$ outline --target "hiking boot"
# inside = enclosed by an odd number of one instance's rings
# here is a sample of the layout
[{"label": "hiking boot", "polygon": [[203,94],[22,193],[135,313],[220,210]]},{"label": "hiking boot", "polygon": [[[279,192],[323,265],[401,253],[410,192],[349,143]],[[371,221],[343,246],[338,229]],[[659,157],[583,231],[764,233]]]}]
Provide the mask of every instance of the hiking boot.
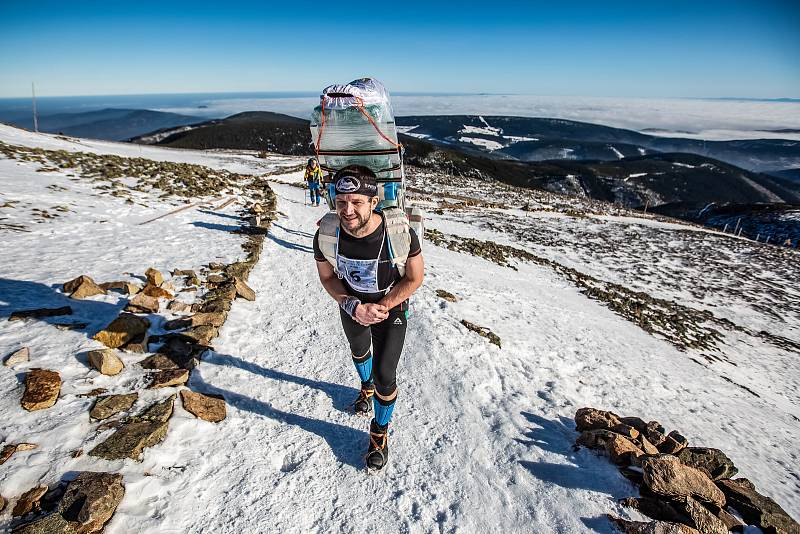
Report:
[{"label": "hiking boot", "polygon": [[365,460],[367,469],[371,471],[379,471],[383,469],[388,462],[389,453],[388,442],[388,425],[381,428],[373,418],[370,427],[370,443]]},{"label": "hiking boot", "polygon": [[375,390],[374,384],[369,384],[367,385],[362,385],[360,392],[353,404],[354,411],[357,415],[368,416],[370,415],[373,409],[373,397]]}]

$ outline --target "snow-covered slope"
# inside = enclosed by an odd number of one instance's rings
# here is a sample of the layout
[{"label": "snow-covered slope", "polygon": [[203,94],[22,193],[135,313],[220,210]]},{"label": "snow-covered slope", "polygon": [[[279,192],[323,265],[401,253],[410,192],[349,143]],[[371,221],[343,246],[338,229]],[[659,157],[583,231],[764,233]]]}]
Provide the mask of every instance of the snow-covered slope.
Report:
[{"label": "snow-covered slope", "polygon": [[[225,396],[229,416],[217,425],[196,419],[177,403],[165,442],[145,451],[143,463],[71,456],[72,450],[90,448],[100,439],[87,414],[91,401],[76,394],[98,387],[124,393],[144,379],[132,356],[118,377],[99,376],[77,355],[97,344],[80,331],[61,331],[45,323],[0,322],[0,357],[22,345],[31,346],[31,363],[0,370],[0,439],[38,443],[36,451],[15,454],[0,470],[0,494],[12,499],[38,483],[53,484],[72,471],[109,470],[125,474],[126,495],[105,532],[509,532],[613,532],[603,513],[630,515],[615,502],[637,491],[607,461],[586,450],[574,451],[574,411],[581,406],[595,406],[680,428],[692,444],[722,448],[748,478],[796,517],[800,514],[800,410],[798,254],[666,220],[638,217],[601,203],[521,190],[490,182],[414,174],[410,184],[415,201],[428,209],[431,241],[425,242],[426,282],[413,299],[406,346],[398,374],[400,392],[390,439],[392,459],[386,474],[365,476],[361,460],[367,444],[366,421],[347,413],[357,382],[334,304],[319,285],[310,246],[322,208],[306,207],[299,172],[273,176],[279,211],[249,282],[258,295],[254,302],[236,301],[211,351],[193,372],[189,388]],[[184,204],[146,192],[134,192],[132,205],[62,171],[36,173],[37,164],[0,159],[2,186],[0,216],[27,231],[0,230],[0,281],[14,291],[0,290],[0,308],[67,301],[55,286],[83,272],[103,281],[148,268],[199,268],[210,261],[231,261],[240,257],[237,210],[189,209],[144,226],[135,225]],[[290,158],[259,159],[247,154],[183,151],[81,141],[78,150],[190,162],[238,172],[271,172],[296,163]],[[65,383],[55,407],[30,414],[21,409],[19,373],[38,366],[58,369]],[[96,330],[124,304],[125,298],[106,296],[80,301],[80,314]],[[71,142],[2,127],[0,142],[70,150]],[[490,329],[501,338],[501,349],[461,325],[462,318]],[[71,209],[56,219],[34,222],[33,207],[49,209],[58,203]],[[437,288],[458,296],[454,304],[438,298]],[[154,390],[137,407],[172,392]],[[11,520],[5,511],[0,528]]]}]

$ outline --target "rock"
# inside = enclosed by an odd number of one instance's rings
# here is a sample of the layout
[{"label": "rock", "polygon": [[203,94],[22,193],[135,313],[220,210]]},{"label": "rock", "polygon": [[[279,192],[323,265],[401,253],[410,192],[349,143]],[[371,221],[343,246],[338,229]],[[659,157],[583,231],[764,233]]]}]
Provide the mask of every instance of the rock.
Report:
[{"label": "rock", "polygon": [[170,396],[161,401],[155,403],[150,406],[140,414],[133,419],[144,421],[167,422],[171,416],[174,410],[174,404],[176,397],[175,393],[170,395]]},{"label": "rock", "polygon": [[75,534],[101,532],[105,524],[110,520],[124,496],[123,476],[119,474],[94,472],[81,472],[75,479],[70,482],[58,506],[58,512],[67,522],[76,523]]},{"label": "rock", "polygon": [[703,534],[728,534],[728,529],[724,523],[715,515],[696,500],[688,496],[680,505],[683,511],[691,520],[688,524],[696,529]]},{"label": "rock", "polygon": [[642,465],[644,481],[648,489],[659,495],[675,499],[686,497],[691,497],[723,507],[725,503],[725,496],[703,472],[688,466],[683,465],[677,457],[665,454],[657,456],[649,456],[642,459]]},{"label": "rock", "polygon": [[82,275],[64,284],[63,289],[65,293],[69,293],[71,298],[81,299],[100,294],[106,294],[106,291],[102,287],[98,285],[88,276]]},{"label": "rock", "polygon": [[93,407],[90,412],[90,417],[97,420],[102,420],[107,419],[119,413],[130,409],[138,398],[138,393],[134,393],[118,395],[111,395],[98,397]]},{"label": "rock", "polygon": [[212,313],[225,312],[230,311],[231,307],[231,303],[230,299],[216,299],[212,300],[209,300],[203,303],[196,309],[192,305],[192,311],[195,312],[208,313]]},{"label": "rock", "polygon": [[131,341],[136,337],[145,334],[151,323],[147,319],[128,313],[122,313],[115,319],[103,330],[97,333],[93,338],[111,348],[117,348]]},{"label": "rock", "polygon": [[657,447],[666,439],[665,430],[663,426],[656,421],[652,421],[647,424],[643,433],[646,438],[656,447]]},{"label": "rock", "polygon": [[55,371],[40,369],[34,369],[27,373],[25,381],[25,391],[21,400],[21,404],[23,408],[29,411],[39,410],[49,408],[55,404],[59,396],[61,385],[60,375]]},{"label": "rock", "polygon": [[217,262],[209,262],[208,267],[209,271],[216,272],[221,271],[225,268],[225,264]]},{"label": "rock", "polygon": [[191,318],[191,325],[195,327],[202,326],[208,326],[219,327],[223,326],[228,313],[224,312],[203,312],[195,314]]},{"label": "rock", "polygon": [[206,301],[210,301],[220,299],[227,301],[233,301],[237,295],[237,287],[235,282],[229,282],[207,292],[204,296]]},{"label": "rock", "polygon": [[121,281],[115,281],[99,284],[99,286],[106,291],[113,290],[118,290],[127,295],[133,295],[138,293],[141,289],[138,285],[131,282]]},{"label": "rock", "polygon": [[64,323],[50,323],[51,325],[60,330],[64,331],[77,330],[81,330],[85,329],[88,325],[88,323],[68,322]]},{"label": "rock", "polygon": [[139,365],[146,369],[169,370],[178,369],[180,366],[169,357],[163,354],[156,353],[140,361]]},{"label": "rock", "polygon": [[17,444],[13,444],[5,445],[0,452],[0,465],[4,464],[12,455],[18,452],[22,452],[36,449],[39,445],[28,443],[21,443]]},{"label": "rock", "polygon": [[620,420],[623,424],[630,426],[634,428],[642,434],[646,434],[647,424],[643,419],[636,417],[621,417]]},{"label": "rock", "polygon": [[90,392],[82,393],[78,394],[77,397],[95,397],[103,394],[107,392],[107,388],[96,388],[89,391]]},{"label": "rock", "polygon": [[178,300],[173,300],[168,304],[167,309],[170,311],[179,313],[183,312],[187,312],[191,310],[191,305],[187,303],[182,302]]},{"label": "rock", "polygon": [[670,435],[667,435],[663,441],[656,447],[660,452],[666,454],[675,454],[682,450],[686,446],[685,441],[683,443],[679,441],[670,433]]},{"label": "rock", "polygon": [[615,425],[610,429],[614,432],[622,435],[631,440],[636,440],[640,436],[640,432],[632,426],[622,423]]},{"label": "rock", "polygon": [[595,430],[602,429],[609,430],[620,423],[619,417],[614,413],[587,407],[577,410],[575,415],[576,429],[581,432],[588,430]]},{"label": "rock", "polygon": [[171,272],[171,275],[174,277],[180,276],[189,277],[196,277],[197,275],[195,271],[193,270],[180,270],[176,269]]},{"label": "rock", "polygon": [[207,284],[216,285],[221,284],[227,281],[227,277],[219,274],[210,274],[206,279]]},{"label": "rock", "polygon": [[187,317],[180,317],[182,318],[175,319],[168,321],[164,324],[164,329],[168,331],[181,330],[188,328],[192,326],[192,322],[191,318]]},{"label": "rock", "polygon": [[49,489],[46,485],[40,485],[29,490],[21,495],[18,499],[12,511],[12,516],[17,517],[21,517],[31,512],[39,512],[39,501]]},{"label": "rock", "polygon": [[490,343],[494,344],[499,347],[501,347],[501,342],[500,338],[489,329],[485,327],[482,327],[463,319],[459,322],[469,330],[473,331],[484,337],[488,339]]},{"label": "rock", "polygon": [[151,389],[166,387],[176,386],[184,384],[189,380],[189,371],[185,369],[177,369],[175,370],[164,370],[159,372],[154,375],[150,385],[148,387]]},{"label": "rock", "polygon": [[90,451],[89,455],[110,460],[129,458],[139,461],[145,448],[151,447],[163,440],[168,429],[168,422],[173,410],[175,395],[172,395],[164,401],[152,405],[140,415],[132,417],[124,423],[120,425],[110,437]]},{"label": "rock", "polygon": [[211,326],[199,326],[182,333],[200,344],[205,345],[210,345],[211,340],[216,337],[218,333],[218,328]]},{"label": "rock", "polygon": [[640,434],[636,441],[642,450],[648,455],[658,455],[660,452],[645,436]]},{"label": "rock", "polygon": [[113,349],[90,350],[87,355],[89,364],[101,373],[105,375],[111,376],[119,374],[124,369],[124,364],[116,354]]},{"label": "rock", "polygon": [[785,512],[780,505],[770,498],[759,493],[751,482],[743,477],[734,480],[724,479],[717,482],[718,487],[723,491],[728,500],[728,505],[738,511],[747,523],[758,525],[766,534],[800,534],[800,525]]},{"label": "rock", "polygon": [[614,464],[626,466],[631,465],[634,458],[638,458],[644,454],[635,444],[623,436],[615,433],[612,438],[606,442],[605,449]]},{"label": "rock", "polygon": [[140,292],[133,297],[125,307],[125,311],[136,313],[156,313],[159,311],[160,305],[158,298],[148,295],[143,292]]},{"label": "rock", "polygon": [[1,514],[4,510],[7,504],[7,502],[5,498],[1,495],[0,496],[0,512]]},{"label": "rock", "polygon": [[226,416],[226,404],[222,396],[202,394],[185,389],[180,392],[184,409],[201,419],[211,422],[218,422],[224,420]]},{"label": "rock", "polygon": [[175,288],[174,284],[170,281],[166,281],[162,284],[161,288],[169,292],[174,292]]},{"label": "rock", "polygon": [[710,448],[688,447],[681,450],[677,455],[684,464],[694,468],[706,471],[713,480],[729,479],[736,475],[738,471],[733,462],[721,450]]},{"label": "rock", "polygon": [[146,332],[133,338],[132,340],[121,347],[124,351],[132,353],[138,353],[140,354],[148,352],[149,334]]},{"label": "rock", "polygon": [[12,530],[12,534],[76,534],[73,526],[68,522],[58,513],[54,513],[29,523],[24,524],[17,527]]},{"label": "rock", "polygon": [[436,295],[441,298],[452,303],[454,303],[458,301],[457,297],[451,293],[442,289],[437,289],[436,291]]},{"label": "rock", "polygon": [[592,449],[605,449],[606,443],[614,439],[615,434],[609,430],[601,429],[596,429],[594,430],[587,430],[582,432],[576,441],[576,445],[583,446]]},{"label": "rock", "polygon": [[11,313],[8,320],[13,321],[31,318],[40,318],[67,315],[72,315],[74,310],[69,306],[64,306],[59,308],[43,308],[24,310],[18,310]]},{"label": "rock", "polygon": [[630,508],[634,508],[650,518],[654,520],[687,524],[691,519],[679,510],[672,504],[668,501],[651,497],[640,497],[638,498],[630,497],[618,501],[620,505]]},{"label": "rock", "polygon": [[161,286],[164,281],[163,275],[157,270],[151,267],[152,268],[148,268],[145,274],[148,283],[155,286]]},{"label": "rock", "polygon": [[28,347],[23,347],[5,357],[3,362],[4,366],[12,366],[21,363],[28,362],[30,359],[30,351]]},{"label": "rock", "polygon": [[250,301],[255,301],[256,295],[254,291],[244,282],[238,278],[234,278],[234,283],[236,295]]},{"label": "rock", "polygon": [[115,460],[129,458],[139,461],[144,450],[161,442],[166,435],[168,428],[168,422],[135,421],[123,425],[119,428],[106,440],[98,445],[87,454],[109,460]]},{"label": "rock", "polygon": [[224,270],[225,274],[229,277],[232,278],[236,277],[246,282],[248,279],[250,271],[254,265],[249,262],[236,262],[226,266]]},{"label": "rock", "polygon": [[650,523],[632,521],[628,521],[609,514],[607,518],[622,532],[626,534],[701,534],[696,530],[683,524],[658,521],[648,522]]},{"label": "rock", "polygon": [[149,283],[141,290],[141,294],[143,294],[157,299],[162,298],[172,299],[173,295],[163,287],[159,287]]}]

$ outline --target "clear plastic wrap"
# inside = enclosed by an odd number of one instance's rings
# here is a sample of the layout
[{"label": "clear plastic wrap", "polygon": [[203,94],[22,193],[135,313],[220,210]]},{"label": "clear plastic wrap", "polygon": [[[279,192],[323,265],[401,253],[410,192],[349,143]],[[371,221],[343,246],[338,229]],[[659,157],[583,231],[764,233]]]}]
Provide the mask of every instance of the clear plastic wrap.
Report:
[{"label": "clear plastic wrap", "polygon": [[[311,134],[322,170],[332,174],[343,167],[355,164],[366,166],[375,172],[380,183],[379,196],[384,205],[402,205],[402,184],[403,180],[401,148],[398,142],[393,113],[388,92],[379,81],[367,77],[342,85],[332,85],[324,89],[320,98],[320,105],[314,108],[311,117]],[[386,182],[393,184],[387,191]]]}]

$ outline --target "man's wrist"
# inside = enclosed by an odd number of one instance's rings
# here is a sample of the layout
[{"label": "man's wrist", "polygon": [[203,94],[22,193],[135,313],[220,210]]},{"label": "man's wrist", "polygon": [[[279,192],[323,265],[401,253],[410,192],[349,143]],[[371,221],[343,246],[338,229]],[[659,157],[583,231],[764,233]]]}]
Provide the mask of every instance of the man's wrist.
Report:
[{"label": "man's wrist", "polygon": [[361,302],[359,299],[353,296],[347,296],[340,301],[340,307],[349,315],[354,318],[356,309]]}]

